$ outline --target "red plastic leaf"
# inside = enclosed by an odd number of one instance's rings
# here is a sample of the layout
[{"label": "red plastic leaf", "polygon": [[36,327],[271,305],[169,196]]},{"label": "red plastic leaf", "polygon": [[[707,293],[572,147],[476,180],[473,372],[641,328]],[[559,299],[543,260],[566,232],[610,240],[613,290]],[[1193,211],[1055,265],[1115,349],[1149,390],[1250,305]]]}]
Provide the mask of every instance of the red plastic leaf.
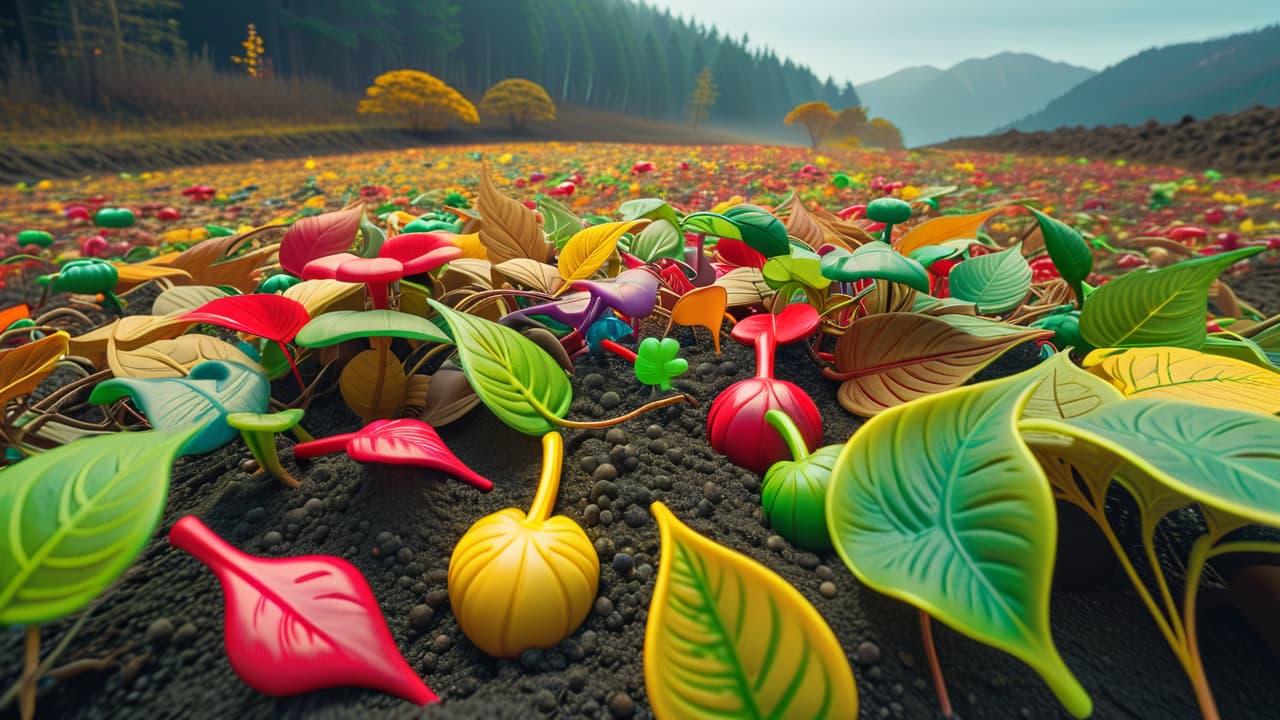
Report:
[{"label": "red plastic leaf", "polygon": [[353,243],[363,215],[363,206],[358,205],[351,208],[300,219],[291,226],[282,239],[278,256],[281,267],[291,274],[300,277],[304,266],[312,260],[326,256],[347,251]]},{"label": "red plastic leaf", "polygon": [[765,256],[744,242],[728,238],[723,238],[715,245],[715,253],[720,263],[729,267],[746,267],[762,269],[766,261]]},{"label": "red plastic leaf", "polygon": [[808,304],[795,304],[787,306],[780,314],[761,313],[744,319],[735,325],[730,336],[740,343],[746,345],[753,345],[759,336],[768,335],[778,344],[786,344],[808,336],[815,332],[820,322],[817,310]]},{"label": "red plastic leaf", "polygon": [[303,280],[326,279],[335,279],[340,266],[347,261],[359,259],[357,255],[347,252],[343,252],[318,258],[311,260],[304,265],[300,276]]},{"label": "red plastic leaf", "polygon": [[217,298],[182,316],[183,320],[211,324],[279,342],[291,342],[300,329],[311,320],[305,307],[293,299],[273,294],[249,294]]},{"label": "red plastic leaf", "polygon": [[300,444],[295,447],[295,457],[310,458],[345,448],[351,458],[357,461],[419,466],[437,470],[473,485],[486,492],[492,489],[493,483],[471,469],[452,453],[430,424],[415,419],[376,420],[355,433],[347,433]]},{"label": "red plastic leaf", "polygon": [[379,250],[378,257],[396,259],[403,264],[405,277],[428,272],[461,256],[462,250],[441,234],[425,233],[407,233],[395,236],[386,240]]},{"label": "red plastic leaf", "polygon": [[214,572],[222,586],[226,602],[224,636],[228,657],[235,672],[250,686],[269,695],[291,695],[323,688],[353,686],[378,689],[423,706],[439,700],[401,656],[368,583],[354,566],[341,558],[317,555],[283,559],[252,557],[227,544],[196,517],[188,515],[178,520],[168,535],[171,544],[195,556]]}]

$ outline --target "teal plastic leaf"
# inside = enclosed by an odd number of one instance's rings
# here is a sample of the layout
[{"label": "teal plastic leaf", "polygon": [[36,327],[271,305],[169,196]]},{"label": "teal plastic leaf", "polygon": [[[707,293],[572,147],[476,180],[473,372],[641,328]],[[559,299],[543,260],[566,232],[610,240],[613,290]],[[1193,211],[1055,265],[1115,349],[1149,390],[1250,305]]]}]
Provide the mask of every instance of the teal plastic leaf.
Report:
[{"label": "teal plastic leaf", "polygon": [[181,451],[184,455],[210,452],[231,441],[239,432],[226,423],[226,415],[235,412],[267,413],[271,391],[267,378],[260,370],[221,360],[203,362],[195,366],[186,378],[116,378],[104,381],[95,387],[88,400],[93,403],[110,403],[128,396],[156,430],[184,430],[201,427],[187,442]]},{"label": "teal plastic leaf", "polygon": [[[851,252],[838,248],[821,257],[821,270],[823,275],[832,280],[851,282],[867,278],[887,280],[907,285],[922,293],[928,293],[930,289],[929,275],[921,263],[898,253],[890,246],[884,243],[868,243]],[[928,246],[922,250],[936,247]]]},{"label": "teal plastic leaf", "polygon": [[196,429],[121,433],[85,438],[21,461],[0,472],[0,555],[0,625],[36,625],[57,620],[82,609],[127,569],[152,536],[166,504],[172,461]]},{"label": "teal plastic leaf", "polygon": [[637,357],[634,364],[634,372],[639,381],[647,385],[657,385],[663,390],[671,390],[671,380],[688,370],[688,361],[678,357],[680,345],[676,339],[668,337],[660,340],[654,337],[649,337],[642,340],[637,350]]},{"label": "teal plastic leaf", "polygon": [[1033,272],[1021,252],[1021,242],[1006,250],[971,258],[956,265],[949,275],[950,296],[976,304],[978,312],[986,314],[1000,314],[1017,308],[1025,299],[1030,288]]},{"label": "teal plastic leaf", "polygon": [[951,390],[888,409],[864,423],[847,443],[831,476],[826,505],[827,521],[837,553],[860,580],[877,590],[915,605],[962,633],[1018,657],[1039,672],[1066,708],[1077,717],[1088,717],[1093,706],[1087,694],[1063,662],[1053,642],[1049,622],[1049,602],[1057,535],[1053,495],[1043,470],[1017,433],[1017,418],[1032,391],[1044,377],[1044,370],[1035,369],[1009,378]]},{"label": "teal plastic leaf", "polygon": [[1263,247],[1248,247],[1234,251],[1188,260],[1162,268],[1134,271],[1116,278],[1093,291],[1084,304],[1080,319],[1080,331],[1085,341],[1097,348],[1163,346],[1201,349],[1208,335],[1205,324],[1208,288],[1219,274],[1232,264],[1267,249]]},{"label": "teal plastic leaf", "polygon": [[331,345],[358,338],[387,337],[396,337],[436,343],[446,343],[450,340],[432,323],[427,319],[399,311],[374,309],[363,311],[339,311],[329,312],[312,319],[296,335],[294,342],[301,347],[317,347]]},{"label": "teal plastic leaf", "polygon": [[447,324],[457,346],[460,363],[469,382],[482,402],[500,419],[519,432],[536,437],[558,428],[552,419],[566,416],[572,401],[572,387],[563,369],[551,356],[531,341],[512,329],[478,317],[455,311],[434,300],[427,301]]}]

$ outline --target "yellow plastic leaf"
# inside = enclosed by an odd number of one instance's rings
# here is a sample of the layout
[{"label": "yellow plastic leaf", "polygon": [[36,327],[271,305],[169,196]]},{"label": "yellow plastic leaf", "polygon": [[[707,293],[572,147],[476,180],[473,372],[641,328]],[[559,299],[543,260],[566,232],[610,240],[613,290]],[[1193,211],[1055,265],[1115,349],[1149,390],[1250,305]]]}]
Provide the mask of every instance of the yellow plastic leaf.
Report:
[{"label": "yellow plastic leaf", "polygon": [[52,372],[58,360],[66,354],[68,347],[69,334],[59,331],[40,339],[10,350],[0,351],[0,410],[3,410],[9,401],[29,394],[34,391],[41,381]]},{"label": "yellow plastic leaf", "polygon": [[364,310],[364,286],[360,283],[350,283],[327,279],[302,281],[284,291],[283,295],[302,304],[306,309],[309,316],[313,318],[330,311],[349,310]]},{"label": "yellow plastic leaf", "polygon": [[644,646],[645,687],[655,715],[658,719],[687,720],[698,718],[857,718],[857,688],[843,648],[825,621],[795,588],[755,561],[708,540],[678,521],[660,501],[649,506],[657,521],[661,538],[660,568],[649,611]]},{"label": "yellow plastic leaf", "polygon": [[491,180],[486,166],[481,176],[477,207],[483,219],[479,232],[479,239],[487,251],[488,259],[495,263],[521,257],[531,258],[540,262],[548,262],[554,250],[554,244],[547,242],[534,212],[523,204],[500,193]]},{"label": "yellow plastic leaf", "polygon": [[190,334],[171,339],[157,340],[134,350],[120,350],[113,339],[108,341],[107,362],[115,377],[146,378],[186,377],[195,365],[208,360],[221,360],[235,362],[247,367],[260,369],[259,364],[233,345],[212,336]]},{"label": "yellow plastic leaf", "polygon": [[484,245],[481,241],[479,233],[458,234],[452,237],[452,242],[462,250],[461,258],[469,259],[488,260],[488,254]]},{"label": "yellow plastic leaf", "polygon": [[118,277],[115,292],[123,293],[147,282],[160,278],[165,278],[176,284],[184,285],[193,283],[189,273],[181,269],[164,266],[121,263],[113,263],[117,269]]},{"label": "yellow plastic leaf", "polygon": [[1095,350],[1084,359],[1083,365],[1090,372],[1107,381],[1129,397],[1180,399],[1223,408],[1254,411],[1269,415],[1280,412],[1280,373],[1235,358],[1208,354],[1184,348],[1165,347]]},{"label": "yellow plastic leaf", "polygon": [[900,254],[907,255],[921,247],[939,244],[950,240],[976,237],[977,230],[989,219],[996,214],[1006,209],[1007,205],[1002,205],[977,213],[938,217],[914,227],[894,244]]},{"label": "yellow plastic leaf", "polygon": [[156,340],[177,337],[186,331],[193,323],[173,316],[138,315],[125,317],[87,333],[71,338],[69,342],[68,354],[85,358],[99,369],[106,367],[106,355],[109,342],[113,340],[119,349],[135,349]]},{"label": "yellow plastic leaf", "polygon": [[1073,363],[1066,352],[1059,352],[1043,363],[1047,376],[1041,380],[1023,408],[1021,419],[1068,419],[1082,415],[1106,404],[1124,399],[1123,395],[1111,385],[1097,376],[1080,368]]},{"label": "yellow plastic leaf", "polygon": [[572,281],[586,279],[596,272],[615,251],[619,238],[626,233],[635,232],[647,225],[650,221],[646,219],[606,223],[586,228],[576,233],[569,239],[560,253],[558,260],[559,273],[566,285]]},{"label": "yellow plastic leaf", "polygon": [[402,413],[407,392],[407,383],[403,367],[394,353],[370,349],[360,353],[347,364],[339,379],[340,392],[347,405],[367,422],[377,419],[387,419],[397,417]]},{"label": "yellow plastic leaf", "polygon": [[677,301],[671,312],[671,322],[682,325],[702,327],[711,332],[715,353],[720,354],[720,333],[728,302],[728,291],[722,286],[713,284],[689,291]]}]

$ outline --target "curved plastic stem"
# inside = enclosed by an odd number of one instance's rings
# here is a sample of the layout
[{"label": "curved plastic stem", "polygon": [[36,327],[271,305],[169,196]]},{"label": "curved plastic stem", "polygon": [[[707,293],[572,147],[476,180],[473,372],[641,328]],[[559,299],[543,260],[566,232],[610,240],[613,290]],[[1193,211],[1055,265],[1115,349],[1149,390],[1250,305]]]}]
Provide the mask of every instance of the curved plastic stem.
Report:
[{"label": "curved plastic stem", "polygon": [[618,356],[630,363],[634,364],[637,358],[637,354],[629,349],[611,340],[606,339],[601,342],[601,347]]},{"label": "curved plastic stem", "polygon": [[620,417],[598,421],[573,421],[553,416],[543,415],[550,421],[562,427],[578,429],[588,429],[612,427],[632,419],[648,411],[673,405],[683,401],[688,403],[692,407],[697,407],[697,400],[688,394],[683,393],[651,402]]},{"label": "curved plastic stem", "polygon": [[942,716],[948,719],[953,717],[953,711],[942,670],[933,640],[931,626],[931,617],[924,610],[919,610],[920,623],[922,638]]},{"label": "curved plastic stem", "polygon": [[40,625],[28,625],[25,630],[23,673],[19,693],[19,708],[22,720],[33,720],[35,712],[37,683],[39,667],[40,633]]},{"label": "curved plastic stem", "polygon": [[772,409],[765,413],[765,420],[777,430],[784,440],[795,461],[802,461],[810,455],[805,440],[789,415],[782,410]]},{"label": "curved plastic stem", "polygon": [[300,482],[294,477],[281,465],[275,443],[275,433],[251,431],[243,431],[241,435],[259,465],[268,473],[279,480],[284,485],[295,488],[300,487]]},{"label": "curved plastic stem", "polygon": [[1196,602],[1200,577],[1213,545],[1218,538],[1211,534],[1199,537],[1192,547],[1188,560],[1183,605],[1183,625],[1185,634],[1186,670],[1193,686],[1198,704],[1204,720],[1219,720],[1219,713],[1205,674],[1198,647],[1198,640],[1196,632]]},{"label": "curved plastic stem", "polygon": [[[1141,530],[1145,555],[1163,600],[1168,617],[1176,619],[1180,614],[1155,551],[1155,525],[1158,520],[1150,518],[1148,513],[1140,511],[1141,517]],[[1172,624],[1172,629],[1181,644],[1186,644],[1185,628],[1176,622]]]},{"label": "curved plastic stem", "polygon": [[300,392],[305,392],[307,387],[301,376],[298,368],[291,353],[289,351],[285,342],[276,340],[277,343],[289,364],[293,374],[299,385]]},{"label": "curved plastic stem", "polygon": [[366,286],[374,309],[387,309],[388,305],[388,283],[381,281],[367,281]]},{"label": "curved plastic stem", "polygon": [[561,477],[563,454],[563,439],[558,432],[552,431],[542,435],[543,456],[541,473],[537,490],[526,519],[530,522],[543,523],[551,516],[557,495]]},{"label": "curved plastic stem", "polygon": [[774,371],[774,356],[776,348],[776,338],[772,328],[756,336],[754,344],[757,364],[756,377],[773,379]]},{"label": "curved plastic stem", "polygon": [[[890,223],[886,223],[881,235],[880,240],[887,244],[891,244],[892,232],[894,225]],[[947,713],[948,717],[951,713]]]}]

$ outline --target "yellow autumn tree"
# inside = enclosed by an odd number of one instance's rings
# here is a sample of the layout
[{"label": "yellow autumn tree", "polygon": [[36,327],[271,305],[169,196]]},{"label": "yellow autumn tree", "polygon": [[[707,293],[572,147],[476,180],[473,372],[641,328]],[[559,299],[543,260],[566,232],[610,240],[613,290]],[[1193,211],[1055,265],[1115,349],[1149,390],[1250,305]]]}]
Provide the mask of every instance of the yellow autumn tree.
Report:
[{"label": "yellow autumn tree", "polygon": [[824,134],[836,123],[837,115],[826,102],[809,102],[798,105],[789,112],[784,121],[787,125],[798,124],[803,125],[808,132],[812,147],[818,147]]},{"label": "yellow autumn tree", "polygon": [[507,116],[513,133],[522,133],[529,121],[553,120],[557,117],[555,104],[542,86],[529,80],[517,78],[510,78],[498,82],[487,90],[479,105],[480,112],[487,116]]},{"label": "yellow autumn tree", "polygon": [[409,129],[416,131],[445,129],[453,122],[475,124],[480,121],[475,106],[457,91],[432,75],[421,71],[404,69],[380,74],[366,91],[367,97],[360,102],[357,112],[364,114],[401,115],[407,119]]},{"label": "yellow autumn tree", "polygon": [[696,132],[700,119],[706,116],[710,108],[714,106],[719,94],[717,86],[713,78],[710,67],[705,67],[694,79],[694,89],[691,99],[691,104],[693,119],[693,131]]}]

